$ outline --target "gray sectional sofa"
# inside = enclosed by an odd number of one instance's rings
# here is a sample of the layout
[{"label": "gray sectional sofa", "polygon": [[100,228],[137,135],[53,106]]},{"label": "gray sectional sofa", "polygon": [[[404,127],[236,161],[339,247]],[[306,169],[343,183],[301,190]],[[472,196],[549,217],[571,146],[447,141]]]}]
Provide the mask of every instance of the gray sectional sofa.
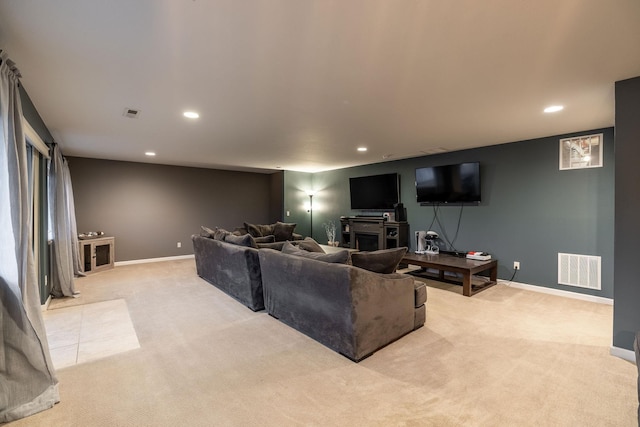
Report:
[{"label": "gray sectional sofa", "polygon": [[353,263],[360,266],[349,265],[349,252],[345,250],[326,255],[313,239],[279,242],[263,242],[249,234],[239,236],[220,229],[212,230],[204,227],[201,234],[192,236],[197,274],[207,281],[254,311],[265,309],[272,316],[354,361],[359,361],[381,348],[424,324],[425,316],[426,289],[424,284],[407,275],[392,273],[405,252],[406,248],[379,251],[353,256]]},{"label": "gray sectional sofa", "polygon": [[199,235],[193,235],[192,239],[195,257],[197,274],[206,281],[220,289],[254,311],[264,310],[264,304],[261,271],[258,255],[259,249]]},{"label": "gray sectional sofa", "polygon": [[397,273],[387,274],[376,273],[350,265],[325,262],[268,249],[260,249],[259,254],[264,294],[265,307],[268,313],[279,320],[354,361],[360,361],[379,349],[422,326],[425,321],[426,288],[423,283],[414,281],[413,277]]},{"label": "gray sectional sofa", "polygon": [[[245,223],[245,228],[238,228],[232,232],[219,228],[211,229],[205,226],[201,226],[201,233],[192,235],[197,274],[206,281],[220,289],[254,311],[264,310],[261,274],[258,256],[258,248],[267,248],[280,249],[289,238],[299,243],[304,241],[301,235],[294,233],[295,223],[278,223],[268,225],[256,225]],[[252,233],[247,232],[247,227]]]}]

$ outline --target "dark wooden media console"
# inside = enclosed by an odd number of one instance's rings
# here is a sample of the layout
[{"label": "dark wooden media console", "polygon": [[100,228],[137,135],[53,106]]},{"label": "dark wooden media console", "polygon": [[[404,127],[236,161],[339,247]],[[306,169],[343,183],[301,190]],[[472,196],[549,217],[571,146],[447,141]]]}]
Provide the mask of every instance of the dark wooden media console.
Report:
[{"label": "dark wooden media console", "polygon": [[[462,283],[464,296],[470,296],[494,285],[497,283],[497,276],[498,264],[497,260],[478,261],[456,256],[442,254],[436,255],[408,253],[402,259],[401,264],[407,264],[416,265],[421,267],[435,269],[440,272],[436,278],[439,280],[445,280],[444,272],[448,271],[462,274],[463,279]],[[485,271],[489,271],[490,281],[480,285],[473,285],[471,281],[471,276]]]}]

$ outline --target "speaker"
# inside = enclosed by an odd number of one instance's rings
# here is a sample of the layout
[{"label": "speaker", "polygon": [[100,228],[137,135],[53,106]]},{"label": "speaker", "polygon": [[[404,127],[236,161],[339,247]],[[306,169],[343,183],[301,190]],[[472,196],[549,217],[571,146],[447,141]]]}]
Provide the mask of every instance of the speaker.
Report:
[{"label": "speaker", "polygon": [[395,210],[395,221],[402,222],[406,221],[406,211],[402,203],[398,203],[394,206]]}]

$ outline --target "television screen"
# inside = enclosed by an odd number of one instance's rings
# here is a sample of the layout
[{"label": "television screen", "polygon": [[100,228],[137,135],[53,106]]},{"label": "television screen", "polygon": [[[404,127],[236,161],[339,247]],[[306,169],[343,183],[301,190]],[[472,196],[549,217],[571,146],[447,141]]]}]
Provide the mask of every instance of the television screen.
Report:
[{"label": "television screen", "polygon": [[481,201],[480,172],[480,167],[478,162],[472,162],[461,164],[416,168],[416,194],[418,203],[454,203],[477,202]]},{"label": "television screen", "polygon": [[399,178],[397,173],[391,173],[387,174],[350,178],[351,209],[356,210],[386,210],[393,209],[395,204],[399,203]]}]

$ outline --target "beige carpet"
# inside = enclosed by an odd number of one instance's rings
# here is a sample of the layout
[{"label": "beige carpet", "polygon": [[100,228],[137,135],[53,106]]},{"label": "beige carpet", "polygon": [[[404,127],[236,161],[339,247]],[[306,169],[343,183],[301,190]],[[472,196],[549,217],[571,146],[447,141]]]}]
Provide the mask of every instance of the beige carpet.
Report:
[{"label": "beige carpet", "polygon": [[428,288],[427,319],[425,326],[381,350],[357,365],[263,313],[254,313],[196,276],[193,259],[125,266],[77,280],[81,298],[52,301],[51,308],[125,298],[140,344],[139,349],[59,370],[61,403],[49,410],[12,424],[16,426],[465,426],[637,426],[636,366],[609,354],[612,329],[612,307],[497,285],[471,298],[462,296],[457,286],[436,284]]}]

